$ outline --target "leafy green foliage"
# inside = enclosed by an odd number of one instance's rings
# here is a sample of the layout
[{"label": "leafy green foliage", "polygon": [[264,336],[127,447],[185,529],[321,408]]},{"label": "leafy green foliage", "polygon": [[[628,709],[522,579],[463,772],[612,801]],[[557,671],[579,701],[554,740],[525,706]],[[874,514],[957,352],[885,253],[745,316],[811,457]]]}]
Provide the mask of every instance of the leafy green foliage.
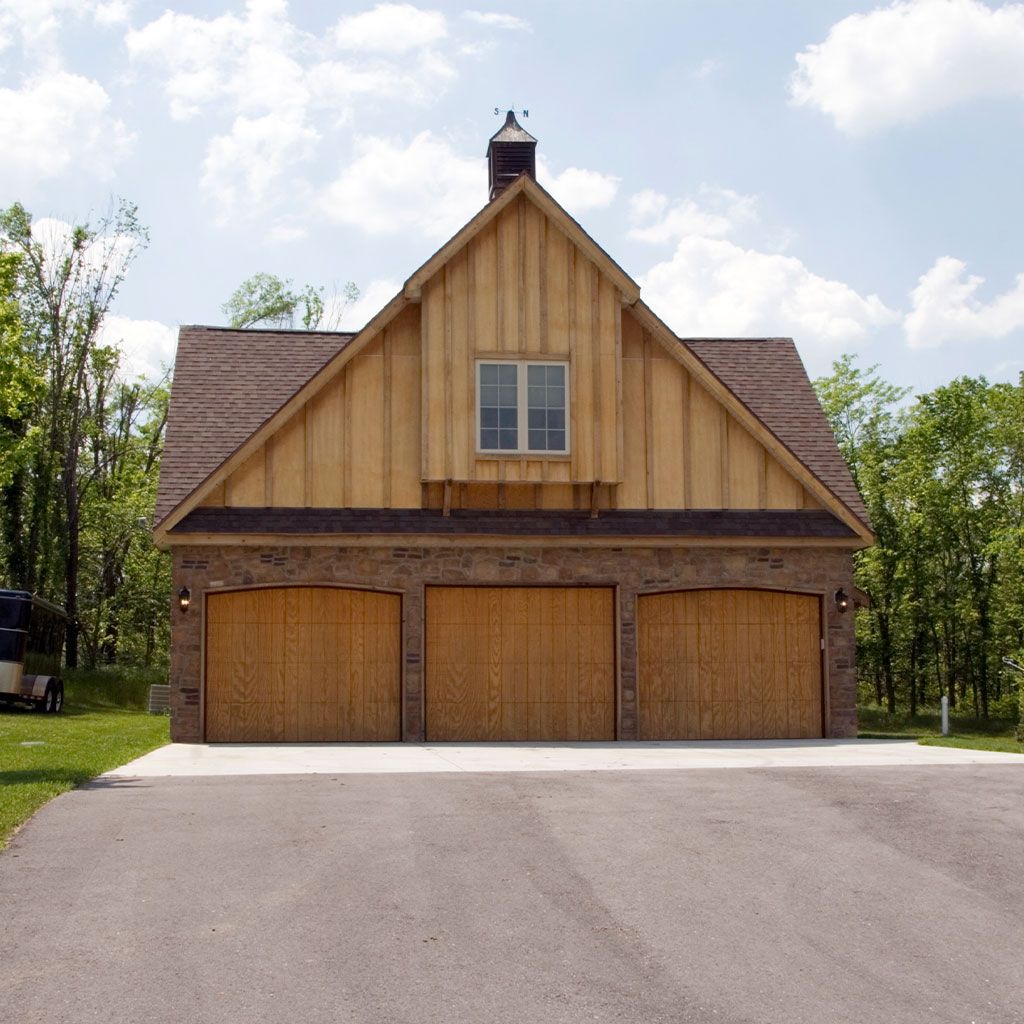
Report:
[{"label": "leafy green foliage", "polygon": [[881,381],[875,368],[863,370],[848,356],[834,364],[832,375],[816,382],[816,388],[864,497],[878,539],[875,546],[855,556],[856,583],[871,597],[871,608],[857,615],[858,670],[862,686],[890,715],[935,705],[944,693],[953,707],[968,706],[983,719],[1016,705],[1019,680],[1002,665],[1002,657],[1020,653],[1024,643],[1024,383],[991,385],[983,378],[960,378],[908,403],[908,393]]},{"label": "leafy green foliage", "polygon": [[336,329],[345,310],[359,298],[359,290],[353,282],[347,282],[339,294],[332,295],[329,300],[325,298],[325,289],[321,286],[306,285],[296,291],[291,279],[283,279],[265,272],[258,272],[241,283],[222,308],[233,328],[244,328],[259,325],[282,328],[293,328],[297,316],[305,330],[331,330]]},{"label": "leafy green foliage", "polygon": [[87,665],[129,659],[151,664],[166,660],[166,596],[170,590],[168,559],[152,547],[146,526],[152,512],[167,408],[167,384],[125,381],[118,350],[100,345],[100,329],[132,263],[149,238],[133,206],[123,202],[95,223],[65,225],[53,220],[38,224],[20,203],[0,212],[0,358],[5,369],[0,384],[0,583],[35,591],[63,605],[71,616],[66,653],[69,666],[77,665],[80,647]]}]

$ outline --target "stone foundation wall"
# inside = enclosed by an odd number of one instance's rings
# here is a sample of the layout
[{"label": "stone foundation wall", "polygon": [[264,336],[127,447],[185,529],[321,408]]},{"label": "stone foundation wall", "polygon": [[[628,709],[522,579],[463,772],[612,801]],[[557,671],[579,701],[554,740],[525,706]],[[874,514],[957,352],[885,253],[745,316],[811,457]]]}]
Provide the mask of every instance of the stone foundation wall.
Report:
[{"label": "stone foundation wall", "polygon": [[839,586],[852,591],[851,552],[837,548],[623,548],[533,547],[525,545],[457,548],[407,546],[377,548],[213,546],[176,547],[173,554],[173,593],[186,585],[193,594],[188,613],[172,608],[170,694],[172,739],[179,742],[202,742],[202,660],[204,592],[253,585],[328,584],[361,586],[401,592],[403,599],[403,738],[408,741],[424,740],[424,586],[435,584],[589,584],[618,586],[620,642],[618,737],[625,740],[637,739],[636,658],[636,597],[640,593],[708,586],[762,587],[822,594],[826,620],[826,689],[828,736],[856,736],[856,693],[853,613],[839,614],[831,597]]}]

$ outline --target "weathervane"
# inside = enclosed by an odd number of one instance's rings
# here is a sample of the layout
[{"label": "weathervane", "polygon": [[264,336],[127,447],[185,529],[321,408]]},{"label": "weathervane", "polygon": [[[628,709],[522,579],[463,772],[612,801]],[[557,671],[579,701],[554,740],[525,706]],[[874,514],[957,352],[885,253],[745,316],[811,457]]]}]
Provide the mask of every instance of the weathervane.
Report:
[{"label": "weathervane", "polygon": [[[507,112],[502,108],[497,106],[493,108],[493,113],[496,117]],[[529,110],[524,108],[519,112],[523,118],[529,118]],[[514,105],[509,109],[514,113],[516,113]]]}]

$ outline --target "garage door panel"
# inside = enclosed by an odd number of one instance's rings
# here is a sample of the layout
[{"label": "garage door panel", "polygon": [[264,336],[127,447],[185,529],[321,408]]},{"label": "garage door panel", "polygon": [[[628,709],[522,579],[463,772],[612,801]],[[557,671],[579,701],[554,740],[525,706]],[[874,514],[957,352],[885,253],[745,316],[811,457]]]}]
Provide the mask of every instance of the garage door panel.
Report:
[{"label": "garage door panel", "polygon": [[640,596],[637,608],[639,668],[639,714],[641,739],[783,738],[821,735],[821,678],[819,604],[814,596],[765,591],[720,589]]},{"label": "garage door panel", "polygon": [[207,739],[212,742],[311,741],[351,739],[356,734],[363,740],[398,740],[400,733],[400,599],[395,595],[321,587],[270,588],[210,595],[207,602],[206,667],[205,690]]},{"label": "garage door panel", "polygon": [[579,737],[581,741],[596,741],[613,739],[615,731],[614,718],[614,700],[597,701],[596,700],[579,704]]},{"label": "garage door panel", "polygon": [[614,598],[611,589],[594,591],[570,588],[456,588],[432,587],[427,589],[427,738],[433,740],[534,740],[614,737]]}]

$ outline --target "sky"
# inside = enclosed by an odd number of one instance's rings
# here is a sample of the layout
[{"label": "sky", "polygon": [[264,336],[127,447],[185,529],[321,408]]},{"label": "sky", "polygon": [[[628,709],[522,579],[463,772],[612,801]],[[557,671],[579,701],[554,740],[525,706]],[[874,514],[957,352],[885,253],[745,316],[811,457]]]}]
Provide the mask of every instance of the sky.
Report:
[{"label": "sky", "polygon": [[351,279],[363,297],[345,312],[344,327],[359,328],[395,293],[406,278],[487,201],[486,145],[511,106],[538,141],[539,180],[640,285],[646,302],[681,336],[792,336],[812,376],[846,352],[898,383],[923,392],[964,373],[1015,381],[1024,362],[1024,3],[971,0],[907,0],[878,4],[828,0],[637,0],[630,4],[597,2],[338,3],[273,0],[0,0],[0,205],[21,201],[41,223],[95,219],[119,196],[136,204],[152,240],[131,269],[105,329],[105,340],[122,344],[130,371],[152,376],[172,361],[178,324],[226,322],[221,306],[242,281],[260,270],[336,293]]}]

